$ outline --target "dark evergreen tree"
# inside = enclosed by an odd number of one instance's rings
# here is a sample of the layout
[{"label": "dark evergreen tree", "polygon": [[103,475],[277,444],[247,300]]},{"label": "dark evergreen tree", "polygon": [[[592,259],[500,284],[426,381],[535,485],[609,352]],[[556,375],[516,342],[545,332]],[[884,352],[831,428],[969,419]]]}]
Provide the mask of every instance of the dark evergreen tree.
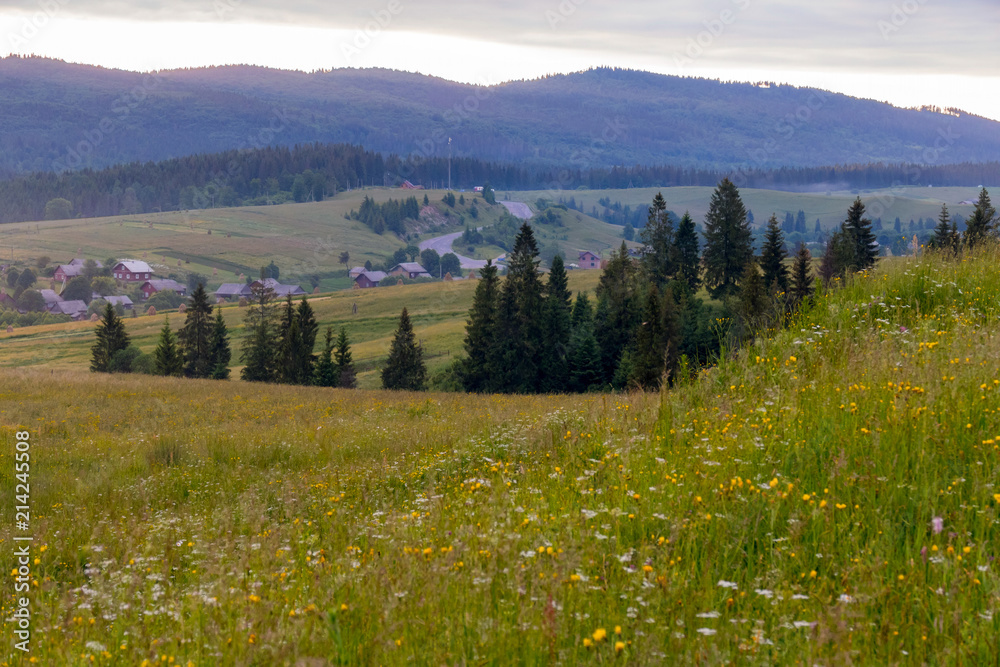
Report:
[{"label": "dark evergreen tree", "polygon": [[644,389],[656,389],[660,387],[665,375],[670,376],[678,356],[678,335],[676,318],[674,314],[675,302],[669,288],[662,297],[655,285],[650,285],[646,295],[643,319],[636,331],[634,352],[631,356],[629,383]]},{"label": "dark evergreen tree", "polygon": [[341,327],[336,346],[335,360],[338,376],[338,387],[343,388],[352,389],[356,387],[356,371],[353,363],[349,340],[347,334],[345,327]]},{"label": "dark evergreen tree", "polygon": [[91,372],[111,372],[110,366],[113,356],[118,352],[128,347],[130,340],[125,328],[123,321],[117,314],[110,302],[105,308],[103,317],[95,329],[96,341],[92,348]]},{"label": "dark evergreen tree", "polygon": [[797,304],[801,303],[810,297],[813,291],[813,280],[811,274],[811,266],[812,258],[810,253],[804,244],[800,244],[799,248],[794,260],[791,276],[790,291],[790,295],[793,303]]},{"label": "dark evergreen tree", "polygon": [[652,204],[649,208],[646,224],[640,232],[640,238],[643,244],[642,264],[646,274],[657,286],[662,287],[675,275],[673,246],[675,242],[673,224],[661,192],[654,197]]},{"label": "dark evergreen tree", "polygon": [[243,381],[260,382],[275,382],[277,375],[277,362],[275,346],[275,321],[278,315],[274,298],[274,291],[260,283],[256,283],[250,287],[252,291],[248,310],[244,321],[247,332],[241,353],[241,362],[245,365],[240,374]]},{"label": "dark evergreen tree", "polygon": [[594,332],[601,351],[603,375],[603,382],[610,383],[613,379],[625,349],[633,339],[636,327],[639,323],[640,309],[636,294],[638,281],[636,268],[623,242],[618,251],[613,252],[601,276],[597,290],[597,308],[595,317]]},{"label": "dark evergreen tree", "polygon": [[167,317],[163,326],[157,346],[154,351],[154,366],[155,374],[165,376],[181,376],[184,369],[184,360],[181,352],[175,343],[174,335],[169,324],[169,318]]},{"label": "dark evergreen tree", "polygon": [[785,263],[787,256],[784,237],[775,215],[772,215],[766,229],[760,262],[763,273],[763,283],[768,290],[772,290],[776,287],[778,292],[785,294],[788,292],[788,269]]},{"label": "dark evergreen tree", "polygon": [[676,268],[676,277],[687,284],[692,292],[696,292],[701,284],[700,271],[700,257],[698,235],[695,224],[689,213],[685,212],[679,223],[674,240],[674,264]]},{"label": "dark evergreen tree", "polygon": [[752,338],[760,331],[766,328],[773,320],[773,313],[772,300],[768,294],[756,261],[750,261],[746,266],[740,282],[737,311],[738,317],[738,331],[742,340],[747,340]]},{"label": "dark evergreen tree", "polygon": [[500,323],[502,334],[500,340],[505,371],[503,391],[514,393],[533,393],[538,391],[541,374],[543,288],[538,271],[538,250],[531,226],[525,222],[521,227],[509,258],[508,271],[502,290],[500,306],[501,316]]},{"label": "dark evergreen tree", "polygon": [[603,372],[601,354],[594,332],[593,312],[586,294],[579,294],[575,302],[572,316],[573,330],[570,346],[568,389],[575,392],[584,392],[602,385]]},{"label": "dark evergreen tree", "polygon": [[854,272],[866,270],[874,266],[879,252],[878,245],[872,229],[872,221],[864,217],[865,207],[859,196],[849,209],[847,218],[842,225],[842,231],[850,248],[850,258],[844,269]]},{"label": "dark evergreen tree", "polygon": [[736,186],[726,177],[717,187],[711,199],[705,225],[704,274],[705,284],[713,298],[719,298],[736,293],[740,279],[746,266],[753,259],[752,234],[748,223],[745,209]]},{"label": "dark evergreen tree", "polygon": [[463,360],[461,374],[463,386],[467,392],[484,392],[493,390],[497,387],[496,376],[503,372],[497,363],[497,354],[499,323],[498,315],[499,299],[499,280],[496,267],[488,260],[476,288],[473,304],[467,322],[464,345],[467,357]]},{"label": "dark evergreen tree", "polygon": [[185,323],[177,335],[180,352],[184,361],[184,373],[186,377],[201,378],[209,377],[213,369],[210,362],[210,341],[213,329],[212,308],[206,291],[203,284],[199,284],[193,292],[188,303],[185,318]]},{"label": "dark evergreen tree", "polygon": [[296,314],[300,338],[299,345],[296,355],[296,383],[304,385],[310,384],[313,378],[316,359],[314,352],[315,344],[318,331],[318,325],[313,310],[306,297],[303,297],[299,303]]},{"label": "dark evergreen tree", "polygon": [[938,218],[938,222],[928,243],[929,247],[940,249],[949,249],[953,248],[952,222],[946,204],[942,204],[942,208]]},{"label": "dark evergreen tree", "polygon": [[333,330],[332,326],[328,326],[325,333],[325,338],[323,350],[319,356],[315,367],[313,384],[320,387],[335,387],[339,386],[337,374],[338,369],[333,359],[334,342],[333,341]]},{"label": "dark evergreen tree", "polygon": [[277,328],[278,339],[276,346],[276,382],[288,384],[298,384],[298,375],[299,363],[298,354],[302,347],[302,338],[291,295],[287,295],[284,307],[281,310],[280,319]]},{"label": "dark evergreen tree", "polygon": [[381,372],[382,385],[384,389],[418,391],[425,389],[426,383],[426,371],[423,361],[422,347],[416,341],[407,310],[404,306],[392,343],[386,365]]},{"label": "dark evergreen tree", "polygon": [[997,217],[997,213],[992,204],[987,190],[982,188],[973,213],[966,222],[966,228],[963,238],[964,245],[971,249],[980,245],[993,235]]},{"label": "dark evergreen tree", "polygon": [[549,273],[543,307],[543,316],[541,360],[542,375],[540,379],[540,390],[549,393],[558,393],[567,391],[569,372],[568,362],[570,339],[572,334],[571,311],[571,295],[567,286],[567,278],[562,257],[556,254]]},{"label": "dark evergreen tree", "polygon": [[208,365],[210,369],[209,378],[217,380],[228,380],[230,375],[229,365],[231,358],[231,351],[229,341],[228,329],[223,318],[221,308],[218,307],[209,343],[209,358]]}]

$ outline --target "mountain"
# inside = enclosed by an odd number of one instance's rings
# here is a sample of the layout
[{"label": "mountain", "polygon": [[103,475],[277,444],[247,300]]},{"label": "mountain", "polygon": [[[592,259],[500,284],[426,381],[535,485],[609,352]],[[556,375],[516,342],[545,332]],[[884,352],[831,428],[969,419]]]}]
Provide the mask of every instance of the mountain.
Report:
[{"label": "mountain", "polygon": [[484,87],[472,86],[416,74],[377,69],[344,69],[307,73],[246,66],[233,66],[136,73],[33,57],[0,58],[0,175],[95,167],[243,148],[316,142],[346,142],[379,152],[426,158],[447,156],[447,137],[452,137],[454,155],[540,167],[567,167],[578,170],[624,164],[665,164],[712,169],[794,167],[876,162],[958,163],[990,161],[1000,156],[1000,123],[958,111],[909,110],[870,100],[787,85],[732,83],[606,68]]}]

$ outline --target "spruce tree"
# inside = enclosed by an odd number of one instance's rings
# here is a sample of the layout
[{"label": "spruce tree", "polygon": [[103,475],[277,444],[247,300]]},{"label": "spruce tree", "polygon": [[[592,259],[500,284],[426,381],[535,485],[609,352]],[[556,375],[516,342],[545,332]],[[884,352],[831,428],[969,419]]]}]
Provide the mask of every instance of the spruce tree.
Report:
[{"label": "spruce tree", "polygon": [[277,364],[274,339],[275,323],[278,314],[274,300],[274,291],[260,283],[255,283],[251,288],[251,297],[245,320],[247,332],[241,353],[241,362],[245,365],[240,374],[243,380],[254,382],[275,382],[277,372]]},{"label": "spruce tree", "polygon": [[758,332],[767,327],[772,321],[772,314],[771,302],[756,262],[752,261],[747,263],[740,284],[738,295],[738,315],[739,331],[743,339],[750,339]]},{"label": "spruce tree", "polygon": [[736,293],[740,279],[747,264],[753,259],[752,236],[745,208],[735,185],[726,177],[717,187],[712,196],[705,222],[704,281],[712,297],[717,299]]},{"label": "spruce tree", "polygon": [[209,378],[217,380],[228,380],[230,375],[229,365],[231,358],[231,351],[229,342],[228,329],[223,318],[221,308],[218,307],[209,343],[209,364],[210,371]]},{"label": "spruce tree", "polygon": [[318,360],[315,367],[314,384],[320,387],[334,387],[339,386],[338,378],[337,367],[333,359],[333,351],[334,347],[333,338],[333,330],[332,326],[328,326],[325,333],[325,338],[323,350],[319,356]]},{"label": "spruce tree", "polygon": [[576,392],[584,392],[594,387],[602,385],[603,370],[600,349],[594,334],[593,312],[586,294],[579,294],[575,302],[572,316],[573,330],[570,345],[568,390]]},{"label": "spruce tree", "polygon": [[406,307],[402,311],[398,327],[395,333],[386,365],[381,372],[383,389],[398,390],[421,391],[426,387],[426,371],[423,361],[422,348],[416,341]]},{"label": "spruce tree", "polygon": [[838,276],[841,272],[838,266],[836,255],[837,238],[840,232],[835,232],[825,245],[823,254],[820,261],[820,265],[818,269],[818,275],[822,279],[824,287],[828,287],[833,279]]},{"label": "spruce tree", "polygon": [[978,200],[972,215],[966,222],[967,227],[964,233],[963,239],[965,246],[971,249],[981,244],[993,234],[997,216],[996,210],[992,205],[987,189],[983,188],[980,193]]},{"label": "spruce tree", "polygon": [[200,378],[208,377],[212,371],[210,363],[210,340],[213,328],[212,313],[212,308],[203,284],[199,283],[191,296],[187,309],[185,323],[177,335],[180,352],[184,361],[184,373],[187,377]]},{"label": "spruce tree", "polygon": [[276,380],[281,383],[290,384],[299,384],[299,372],[300,365],[299,354],[303,346],[300,326],[296,314],[291,295],[288,295],[284,306],[281,311],[280,320],[278,326],[278,339],[276,349]]},{"label": "spruce tree", "polygon": [[112,305],[107,303],[103,316],[95,329],[96,341],[92,348],[91,372],[110,372],[110,366],[111,360],[115,353],[128,347],[130,340],[122,320],[117,314]]},{"label": "spruce tree", "polygon": [[650,284],[647,292],[642,321],[636,330],[635,349],[632,355],[629,383],[645,389],[659,388],[666,367],[665,362],[666,343],[664,333],[661,309],[663,305],[660,293],[655,284]]},{"label": "spruce tree", "polygon": [[878,255],[878,245],[872,229],[872,221],[864,217],[865,207],[859,196],[849,209],[847,218],[842,225],[842,231],[845,235],[850,252],[850,259],[844,268],[853,272],[866,270],[874,266]]},{"label": "spruce tree", "polygon": [[562,257],[556,254],[549,274],[543,308],[543,326],[542,337],[540,390],[549,393],[566,392],[568,380],[568,356],[571,333],[571,295],[567,286],[567,278]]},{"label": "spruce tree", "polygon": [[174,340],[174,336],[169,324],[169,317],[167,317],[161,332],[158,344],[154,352],[154,367],[156,375],[171,376],[181,376],[184,370],[184,359]]},{"label": "spruce tree", "polygon": [[501,308],[502,344],[505,368],[505,390],[514,393],[533,393],[538,391],[541,371],[543,288],[538,271],[538,249],[531,226],[524,222],[521,227],[509,258],[508,273],[502,289]]},{"label": "spruce tree", "polygon": [[697,291],[701,283],[700,272],[700,259],[698,235],[695,224],[689,213],[686,211],[679,224],[675,235],[673,248],[676,277],[687,284],[693,293]]},{"label": "spruce tree", "polygon": [[304,385],[310,384],[313,377],[316,358],[314,351],[318,328],[314,312],[306,297],[303,297],[298,306],[296,314],[300,337],[298,349],[296,355],[296,383]]},{"label": "spruce tree", "polygon": [[776,216],[772,214],[767,225],[762,250],[760,264],[763,271],[763,283],[769,291],[776,288],[781,293],[788,293],[788,269],[785,263],[787,255],[783,233],[778,223]]},{"label": "spruce tree", "polygon": [[341,327],[336,346],[335,360],[338,376],[338,387],[352,389],[356,387],[356,371],[353,363],[349,340],[347,334],[345,327]]},{"label": "spruce tree", "polygon": [[951,220],[946,204],[942,204],[942,208],[938,218],[938,222],[928,243],[929,247],[940,249],[947,249],[952,247],[952,239]]},{"label": "spruce tree", "polygon": [[813,282],[811,274],[811,264],[812,258],[810,253],[804,244],[800,244],[799,248],[794,260],[791,277],[790,294],[793,302],[797,304],[801,303],[810,297],[813,291]]},{"label": "spruce tree", "polygon": [[604,383],[611,383],[624,351],[633,338],[641,314],[637,296],[638,279],[636,268],[628,253],[627,246],[623,243],[619,250],[612,253],[598,284],[597,293],[598,298],[594,326],[594,333],[601,351],[603,375]]},{"label": "spruce tree", "polygon": [[503,371],[497,364],[497,353],[499,322],[498,318],[499,282],[497,267],[488,260],[476,288],[474,299],[467,322],[464,345],[467,356],[462,363],[461,377],[464,388],[467,392],[485,392],[496,388],[495,376]]},{"label": "spruce tree", "polygon": [[640,232],[640,238],[643,244],[642,264],[647,276],[659,287],[664,286],[675,274],[673,246],[675,242],[673,224],[668,214],[665,201],[661,193],[657,193],[649,209],[646,225]]}]

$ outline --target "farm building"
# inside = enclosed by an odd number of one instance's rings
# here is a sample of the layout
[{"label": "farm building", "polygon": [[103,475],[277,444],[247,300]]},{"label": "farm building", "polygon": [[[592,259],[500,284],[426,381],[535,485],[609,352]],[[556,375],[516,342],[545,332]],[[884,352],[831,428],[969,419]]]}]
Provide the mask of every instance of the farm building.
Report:
[{"label": "farm building", "polygon": [[128,282],[141,282],[150,280],[153,272],[150,266],[145,262],[137,260],[121,260],[115,266],[111,272],[116,279]]},{"label": "farm building", "polygon": [[[54,279],[64,283],[73,278],[82,275],[86,259],[75,258],[68,264],[59,265],[55,271],[54,275]],[[95,259],[95,264],[96,268],[103,268],[103,263]]]},{"label": "farm building", "polygon": [[145,281],[140,288],[144,296],[144,299],[148,299],[157,292],[165,290],[173,291],[182,296],[187,296],[187,287],[173,280],[167,279],[154,279]]},{"label": "farm building", "polygon": [[109,303],[113,306],[121,305],[125,311],[129,311],[133,309],[133,303],[129,296],[104,296],[94,293],[91,299],[98,300],[103,300]]},{"label": "farm building", "polygon": [[53,307],[57,304],[63,302],[63,299],[54,290],[48,289],[43,289],[38,291],[42,296],[45,302],[45,308],[50,312],[56,312]]},{"label": "farm building", "polygon": [[272,290],[276,297],[283,298],[289,295],[294,296],[306,295],[306,292],[298,285],[285,285],[272,278],[255,281],[249,286],[252,290],[256,286],[263,286]]},{"label": "farm building", "polygon": [[365,271],[356,278],[354,284],[361,288],[370,288],[377,287],[382,280],[386,278],[388,274],[381,271]]},{"label": "farm building", "polygon": [[353,268],[349,272],[349,277],[353,280],[366,271],[366,269],[362,266],[358,266]]},{"label": "farm building", "polygon": [[53,305],[49,312],[60,314],[69,315],[73,319],[79,321],[87,318],[87,304],[81,300],[73,300],[71,301],[61,301]]},{"label": "farm building", "polygon": [[395,276],[403,276],[411,279],[420,278],[430,278],[431,276],[419,263],[410,262],[399,264],[389,270],[388,275]]},{"label": "farm building", "polygon": [[578,265],[582,269],[595,269],[600,268],[601,262],[601,258],[597,255],[589,251],[584,251],[579,253]]}]

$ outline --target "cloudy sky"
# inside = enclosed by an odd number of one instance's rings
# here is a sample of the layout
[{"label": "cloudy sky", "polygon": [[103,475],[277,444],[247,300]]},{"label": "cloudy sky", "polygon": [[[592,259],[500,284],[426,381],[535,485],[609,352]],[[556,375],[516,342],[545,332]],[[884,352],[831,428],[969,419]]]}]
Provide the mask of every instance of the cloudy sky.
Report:
[{"label": "cloudy sky", "polygon": [[40,54],[72,61],[135,70],[243,63],[302,70],[377,66],[431,74],[462,82],[491,83],[608,65],[665,73],[747,81],[764,80],[814,86],[903,106],[933,105],[958,108],[1000,120],[1000,0],[631,0],[496,0],[492,1],[382,0],[349,3],[303,0],[0,0],[0,53]]}]

